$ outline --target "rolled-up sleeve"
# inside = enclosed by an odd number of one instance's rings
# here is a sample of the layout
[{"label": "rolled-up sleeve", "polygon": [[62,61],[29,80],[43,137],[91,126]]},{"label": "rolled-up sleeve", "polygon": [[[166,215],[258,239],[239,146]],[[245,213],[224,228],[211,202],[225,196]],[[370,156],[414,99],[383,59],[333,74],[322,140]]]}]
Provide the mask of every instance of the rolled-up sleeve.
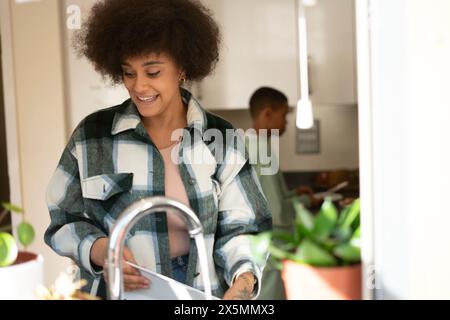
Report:
[{"label": "rolled-up sleeve", "polygon": [[59,255],[71,258],[78,266],[83,268],[95,276],[102,272],[92,266],[90,258],[90,252],[93,244],[97,239],[107,236],[101,225],[98,224],[85,213],[77,159],[73,142],[71,140],[64,151],[57,168],[52,177],[49,185],[47,189],[47,204],[50,214],[51,222],[45,233],[44,238],[45,242]]},{"label": "rolled-up sleeve", "polygon": [[219,199],[219,210],[218,223],[216,235],[215,260],[218,265],[224,269],[225,280],[230,287],[239,275],[245,272],[251,272],[255,275],[257,282],[254,294],[256,298],[259,294],[262,272],[265,266],[265,262],[257,261],[251,251],[250,239],[252,235],[271,229],[272,219],[268,206],[255,172],[245,155],[240,155],[237,151],[233,151],[234,160],[229,160],[227,156],[219,171],[219,179],[221,183],[221,193]]}]

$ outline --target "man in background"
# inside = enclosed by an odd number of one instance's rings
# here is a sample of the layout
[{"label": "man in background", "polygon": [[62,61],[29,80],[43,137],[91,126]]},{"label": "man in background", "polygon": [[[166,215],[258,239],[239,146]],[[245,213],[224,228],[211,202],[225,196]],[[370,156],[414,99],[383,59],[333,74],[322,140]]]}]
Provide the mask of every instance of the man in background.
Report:
[{"label": "man in background", "polygon": [[[273,88],[263,87],[255,91],[251,97],[250,102],[250,111],[253,122],[253,129],[255,129],[256,133],[247,134],[246,139],[247,147],[250,153],[251,159],[258,159],[257,163],[253,163],[264,193],[267,199],[273,218],[273,229],[278,230],[293,231],[295,218],[295,211],[292,202],[292,197],[299,197],[299,199],[306,207],[319,204],[320,200],[315,198],[310,188],[301,186],[293,190],[288,189],[286,182],[282,173],[278,168],[279,160],[278,150],[271,150],[272,146],[270,139],[278,139],[285,132],[287,123],[287,116],[290,111],[287,97],[281,92]],[[262,287],[259,299],[264,300],[280,300],[285,299],[284,287],[281,278],[280,271],[268,262],[263,274]],[[276,161],[276,172],[272,174],[264,174],[264,168],[268,167],[261,163],[258,150],[263,147],[267,149],[267,153],[270,157],[271,161]],[[262,146],[262,143],[267,143],[267,146]],[[253,147],[257,145],[257,150]],[[252,147],[248,146],[253,143]]]}]

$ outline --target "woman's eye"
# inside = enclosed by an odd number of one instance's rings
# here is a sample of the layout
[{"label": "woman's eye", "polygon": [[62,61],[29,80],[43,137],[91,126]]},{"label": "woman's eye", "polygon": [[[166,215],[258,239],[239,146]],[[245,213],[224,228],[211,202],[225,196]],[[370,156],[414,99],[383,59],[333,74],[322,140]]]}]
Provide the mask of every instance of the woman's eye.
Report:
[{"label": "woman's eye", "polygon": [[147,75],[151,77],[155,77],[159,75],[160,73],[160,71],[152,73],[147,73]]},{"label": "woman's eye", "polygon": [[124,76],[129,78],[134,77],[134,74],[132,73],[124,72],[124,74],[123,72]]}]

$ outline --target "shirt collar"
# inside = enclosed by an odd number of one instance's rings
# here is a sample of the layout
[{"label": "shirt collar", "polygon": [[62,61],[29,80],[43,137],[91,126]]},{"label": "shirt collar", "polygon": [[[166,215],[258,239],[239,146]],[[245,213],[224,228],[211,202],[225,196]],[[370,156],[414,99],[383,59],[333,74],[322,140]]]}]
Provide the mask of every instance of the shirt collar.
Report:
[{"label": "shirt collar", "polygon": [[[130,98],[124,102],[125,108],[118,111],[115,114],[112,127],[111,134],[114,135],[130,130],[136,130],[141,123],[141,119],[137,108]],[[183,102],[188,105],[187,116],[187,123],[188,127],[199,129],[202,134],[206,129],[207,123],[205,111],[198,101],[193,96],[188,90],[181,88],[181,94]]]}]

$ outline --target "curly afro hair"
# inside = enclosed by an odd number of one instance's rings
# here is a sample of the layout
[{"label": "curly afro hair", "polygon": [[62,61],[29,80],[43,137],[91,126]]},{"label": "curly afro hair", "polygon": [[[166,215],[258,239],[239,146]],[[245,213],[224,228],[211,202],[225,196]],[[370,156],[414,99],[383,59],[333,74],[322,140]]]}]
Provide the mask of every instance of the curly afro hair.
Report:
[{"label": "curly afro hair", "polygon": [[196,0],[103,0],[96,3],[83,27],[76,35],[74,39],[74,46],[79,55],[85,56],[93,63],[96,70],[116,84],[122,82],[122,74],[121,63],[127,59],[151,53],[165,53],[170,55],[181,69],[185,72],[187,80],[201,80],[212,72],[219,59],[220,32],[218,26],[212,17],[212,12]]}]

